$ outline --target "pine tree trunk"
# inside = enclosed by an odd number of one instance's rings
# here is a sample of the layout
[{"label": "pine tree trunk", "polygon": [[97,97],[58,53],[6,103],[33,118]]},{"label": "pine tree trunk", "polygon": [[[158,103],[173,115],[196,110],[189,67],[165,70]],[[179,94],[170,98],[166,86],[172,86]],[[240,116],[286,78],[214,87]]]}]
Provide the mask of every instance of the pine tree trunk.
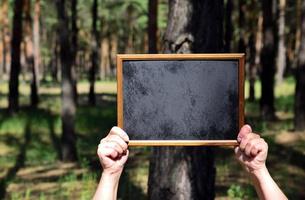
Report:
[{"label": "pine tree trunk", "polygon": [[[213,149],[209,147],[156,147],[153,150],[150,162],[150,170],[148,188],[148,193],[149,199],[175,200],[190,199],[214,199],[215,195],[215,173]],[[223,44],[223,29],[222,25],[223,17],[223,0],[217,0],[213,1],[205,0],[171,0],[169,3],[169,19],[166,32],[164,39],[165,47],[165,53],[188,53],[192,52],[197,53],[213,53],[222,52]]]},{"label": "pine tree trunk", "polygon": [[157,53],[157,27],[158,5],[158,0],[149,0],[148,11],[148,44],[149,42],[148,49],[149,47],[148,52],[151,53]]},{"label": "pine tree trunk", "polygon": [[2,0],[1,7],[1,12],[2,18],[1,27],[2,37],[3,51],[2,56],[3,54],[2,60],[3,72],[4,74],[8,74],[10,71],[10,47],[11,35],[9,29],[9,25],[8,6],[8,0]]},{"label": "pine tree trunk", "polygon": [[252,32],[249,38],[248,44],[249,50],[249,101],[252,102],[255,100],[255,86],[256,74],[255,57],[256,53],[255,44],[255,33]]},{"label": "pine tree trunk", "polygon": [[275,64],[275,39],[274,24],[273,4],[273,0],[264,0],[263,3],[263,46],[261,54],[261,62],[262,66],[261,77],[262,92],[260,102],[261,117],[266,120],[271,120],[275,119],[274,96],[274,86]]},{"label": "pine tree trunk", "polygon": [[14,15],[13,20],[12,35],[11,48],[12,46],[11,57],[11,68],[10,73],[9,90],[9,94],[8,98],[9,104],[9,111],[11,112],[15,112],[18,110],[19,106],[19,93],[18,89],[19,83],[19,77],[21,65],[20,62],[20,54],[21,50],[20,46],[22,38],[22,21],[23,7],[24,1],[22,0],[15,0],[14,3]]},{"label": "pine tree trunk", "polygon": [[34,12],[33,31],[33,52],[34,62],[32,72],[33,76],[32,83],[32,94],[31,92],[32,96],[32,105],[36,105],[39,101],[38,93],[39,87],[39,83],[40,79],[39,74],[39,69],[41,61],[40,52],[40,32],[39,34],[40,28],[39,22],[40,16],[40,0],[35,0],[34,8]]},{"label": "pine tree trunk", "polygon": [[2,26],[3,28],[3,23],[4,19],[3,21],[4,16],[3,15],[3,6],[1,2],[0,7],[0,78],[2,81],[3,77],[4,70],[3,61],[3,54],[4,50],[3,47],[4,45],[3,46],[4,39],[3,30]]},{"label": "pine tree trunk", "polygon": [[32,26],[33,26],[31,14],[31,0],[24,0],[25,2],[24,7],[25,19],[24,32],[24,36],[25,52],[24,52],[26,63],[27,69],[31,70],[32,75],[31,86],[31,106],[33,107],[37,107],[39,99],[38,98],[37,76],[35,68],[34,53],[33,48],[34,50],[33,39],[33,35]]},{"label": "pine tree trunk", "polygon": [[302,1],[301,8],[301,39],[300,48],[298,56],[298,64],[296,76],[296,81],[295,100],[295,116],[294,120],[295,130],[301,131],[305,131],[305,1]]},{"label": "pine tree trunk", "polygon": [[77,63],[76,61],[78,49],[78,36],[77,17],[77,5],[78,1],[76,0],[72,0],[71,3],[71,23],[72,25],[71,30],[71,43],[72,69],[72,77],[73,83],[74,99],[76,105],[77,103],[78,96],[77,85]]},{"label": "pine tree trunk", "polygon": [[286,4],[286,0],[280,0],[279,3],[279,10],[278,29],[278,43],[277,62],[277,66],[276,81],[278,84],[282,83],[285,70],[286,66],[286,54],[285,35],[285,14]]},{"label": "pine tree trunk", "polygon": [[90,105],[94,105],[96,104],[95,93],[95,86],[94,88],[95,82],[95,76],[96,70],[98,66],[98,40],[99,42],[98,36],[97,26],[98,6],[98,1],[96,0],[93,1],[92,10],[92,32],[91,51],[91,67],[89,73],[89,80],[90,84],[89,93],[88,100],[89,98],[89,103]]},{"label": "pine tree trunk", "polygon": [[62,119],[62,161],[77,161],[76,141],[76,137],[74,128],[76,107],[74,99],[74,93],[72,75],[72,63],[70,37],[70,33],[68,27],[69,22],[67,17],[66,4],[65,0],[56,0],[56,4],[57,8],[59,25],[60,49],[61,71],[62,78],[61,83],[62,95],[61,99],[62,105],[61,115]]},{"label": "pine tree trunk", "polygon": [[245,20],[246,4],[245,0],[239,0],[239,32],[239,37],[238,48],[238,52],[242,53],[246,53],[245,36]]},{"label": "pine tree trunk", "polygon": [[232,0],[227,0],[226,6],[225,27],[225,44],[224,48],[225,52],[231,52],[231,46],[233,30],[232,23],[232,16],[233,4]]}]

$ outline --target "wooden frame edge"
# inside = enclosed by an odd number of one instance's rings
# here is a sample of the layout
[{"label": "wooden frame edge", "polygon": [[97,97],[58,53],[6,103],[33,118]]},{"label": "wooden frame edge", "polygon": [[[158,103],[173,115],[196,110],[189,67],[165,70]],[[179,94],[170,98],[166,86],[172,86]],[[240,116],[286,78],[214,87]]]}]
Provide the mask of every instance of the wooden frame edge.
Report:
[{"label": "wooden frame edge", "polygon": [[237,146],[238,144],[237,140],[130,140],[128,144],[128,146]]},{"label": "wooden frame edge", "polygon": [[123,68],[122,64],[123,60],[120,56],[117,56],[117,110],[117,126],[123,129],[124,128],[123,123]]},{"label": "wooden frame edge", "polygon": [[215,54],[117,54],[117,59],[124,60],[154,60],[158,59],[163,60],[182,59],[192,60],[201,59],[216,59],[223,60],[238,59],[244,58],[245,54],[243,53],[219,53]]},{"label": "wooden frame edge", "polygon": [[244,86],[245,68],[244,70],[245,64],[245,54],[243,54],[239,59],[239,73],[238,71],[239,77],[239,106],[238,104],[239,108],[239,130],[244,124],[244,90]]}]

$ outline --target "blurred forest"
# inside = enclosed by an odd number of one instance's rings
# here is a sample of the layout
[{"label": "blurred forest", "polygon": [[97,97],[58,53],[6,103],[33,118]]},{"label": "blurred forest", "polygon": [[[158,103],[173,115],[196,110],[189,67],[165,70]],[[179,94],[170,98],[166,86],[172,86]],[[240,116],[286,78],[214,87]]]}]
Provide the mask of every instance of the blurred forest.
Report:
[{"label": "blurred forest", "polygon": [[[246,109],[246,121],[268,141],[269,147],[268,167],[273,177],[290,199],[304,199],[305,157],[305,0],[213,0],[70,0],[0,0],[0,199],[90,199],[94,193],[101,170],[96,153],[96,149],[99,142],[116,122],[116,55],[131,53],[224,53],[237,52],[246,53],[246,82],[245,86]],[[172,159],[173,152],[177,155],[190,151],[194,158],[190,166],[201,166],[202,173],[192,182],[202,187],[202,192],[192,192],[192,199],[214,199],[257,199],[256,195],[250,181],[233,158],[232,149],[220,148],[197,148],[192,149],[176,148],[153,149],[147,148],[133,148],[119,187],[119,199],[175,199],[169,196],[162,198],[161,193],[167,188],[179,190],[178,184],[170,181],[160,185],[158,180],[168,176],[171,181],[181,174],[153,167],[158,163],[166,162],[173,165],[182,162],[181,158]],[[199,153],[203,159],[196,159]]]}]

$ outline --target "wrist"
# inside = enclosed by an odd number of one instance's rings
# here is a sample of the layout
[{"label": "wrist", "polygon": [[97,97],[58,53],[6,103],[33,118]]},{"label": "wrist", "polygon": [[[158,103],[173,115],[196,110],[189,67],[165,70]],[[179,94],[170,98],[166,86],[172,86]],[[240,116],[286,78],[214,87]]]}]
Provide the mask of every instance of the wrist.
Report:
[{"label": "wrist", "polygon": [[258,169],[253,170],[249,172],[251,177],[255,179],[260,180],[264,179],[265,177],[269,175],[268,169],[267,168],[265,164],[264,166]]},{"label": "wrist", "polygon": [[119,181],[122,171],[118,171],[114,172],[112,171],[104,170],[102,173],[102,174],[101,178],[109,183],[117,183]]}]

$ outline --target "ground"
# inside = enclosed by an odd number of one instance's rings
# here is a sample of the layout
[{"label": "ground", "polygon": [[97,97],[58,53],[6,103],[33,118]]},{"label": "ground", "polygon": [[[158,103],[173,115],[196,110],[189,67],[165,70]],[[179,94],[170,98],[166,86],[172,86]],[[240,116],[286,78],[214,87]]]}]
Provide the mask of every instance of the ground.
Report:
[{"label": "ground", "polygon": [[[60,111],[60,88],[58,84],[46,82],[41,84],[40,91],[41,100],[38,109],[29,108],[29,83],[24,80],[20,85],[21,98],[20,96],[21,108],[18,114],[10,115],[6,112],[8,84],[4,81],[0,82],[0,198],[11,199],[90,199],[94,193],[101,171],[96,154],[96,147],[100,140],[116,122],[116,83],[112,81],[102,82],[97,82],[96,86],[98,103],[97,107],[87,106],[87,95],[89,86],[87,82],[78,82],[79,100],[76,119],[77,144],[79,163],[61,163],[58,159],[60,151],[60,134],[61,130]],[[260,119],[258,101],[252,102],[246,101],[246,121],[253,126],[253,129],[267,140],[269,145],[269,153],[267,165],[271,174],[290,199],[305,199],[305,193],[303,189],[305,177],[305,132],[293,132],[293,102],[294,82],[292,78],[287,78],[282,85],[276,86],[276,114],[278,119],[272,122],[265,122]],[[232,148],[215,148],[217,176],[216,181],[216,199],[257,199],[256,195],[248,177],[234,158]],[[120,183],[119,199],[147,199],[147,183],[150,149],[151,148],[131,148],[131,153]],[[256,83],[256,91],[260,90],[259,83]],[[257,91],[256,100],[261,95]],[[247,83],[246,85],[246,97],[248,96]]]}]

